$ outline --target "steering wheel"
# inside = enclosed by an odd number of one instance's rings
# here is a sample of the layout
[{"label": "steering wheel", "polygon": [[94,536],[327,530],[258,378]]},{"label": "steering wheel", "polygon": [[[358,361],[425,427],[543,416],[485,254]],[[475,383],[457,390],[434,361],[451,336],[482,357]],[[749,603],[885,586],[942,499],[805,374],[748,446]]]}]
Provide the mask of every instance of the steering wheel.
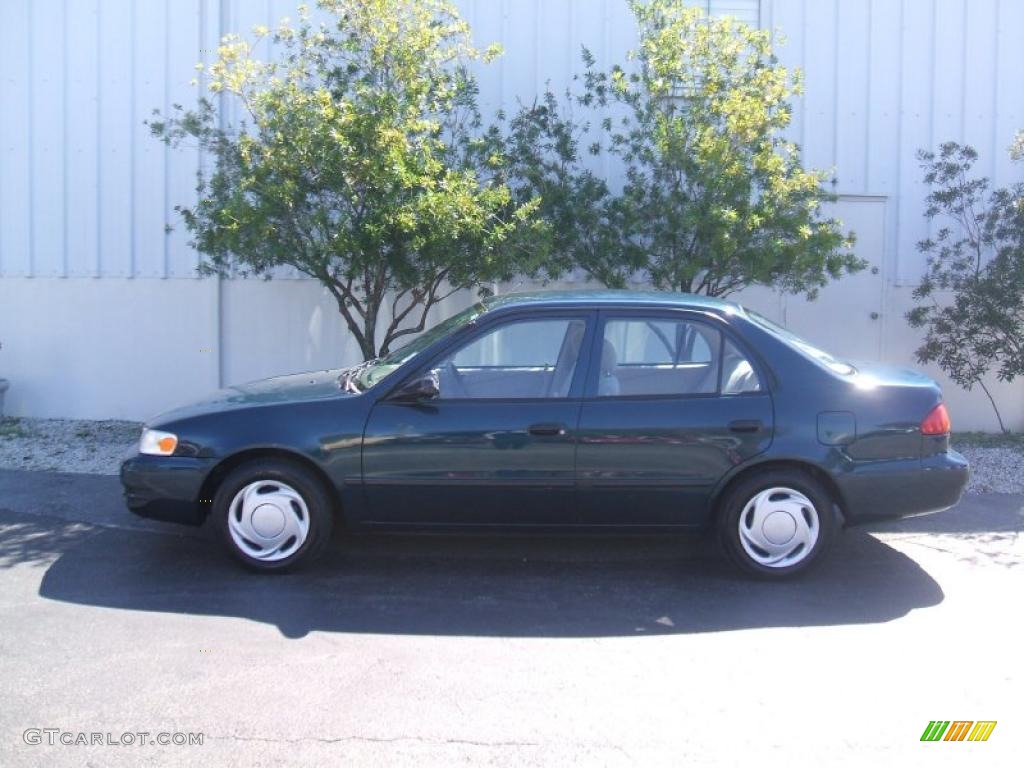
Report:
[{"label": "steering wheel", "polygon": [[[464,379],[454,364],[453,360],[449,359],[442,365],[441,372],[444,380],[451,384],[456,396],[461,397],[469,397],[469,394],[465,386]],[[446,388],[442,383],[442,397]]]}]

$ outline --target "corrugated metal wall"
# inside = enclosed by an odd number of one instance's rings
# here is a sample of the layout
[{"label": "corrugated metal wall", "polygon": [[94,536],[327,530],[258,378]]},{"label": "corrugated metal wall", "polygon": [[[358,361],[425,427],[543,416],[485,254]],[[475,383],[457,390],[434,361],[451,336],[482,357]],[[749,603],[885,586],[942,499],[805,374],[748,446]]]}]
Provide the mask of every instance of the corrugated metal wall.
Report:
[{"label": "corrugated metal wall", "polygon": [[807,90],[794,116],[794,137],[802,144],[807,165],[835,169],[836,191],[845,194],[884,195],[893,199],[890,246],[895,257],[895,280],[899,286],[915,282],[924,264],[915,244],[929,233],[923,215],[924,184],[915,151],[951,140],[972,144],[981,154],[978,170],[1001,183],[1020,177],[1020,169],[1010,163],[1007,151],[1016,131],[1024,127],[1024,94],[1019,77],[1024,68],[1024,47],[1014,40],[1016,30],[1024,29],[1024,3],[1014,0],[775,0],[767,5],[767,25],[781,29],[788,43],[779,49],[783,62],[804,69]]},{"label": "corrugated metal wall", "polygon": [[[4,0],[0,47],[0,276],[59,277],[195,277],[196,259],[173,205],[193,202],[197,154],[185,149],[169,150],[152,138],[143,122],[156,108],[166,113],[173,104],[193,105],[198,90],[190,85],[196,61],[210,61],[222,32],[250,30],[252,26],[296,14],[293,0]],[[518,97],[528,100],[550,79],[554,85],[566,81],[579,64],[579,45],[588,44],[602,60],[621,59],[632,40],[631,21],[624,0],[463,0],[459,4],[481,41],[501,40],[509,52],[504,60],[481,74],[486,105],[513,105]],[[757,22],[758,0],[696,0],[696,4]]]},{"label": "corrugated metal wall", "polygon": [[197,255],[189,248],[181,225],[167,233],[166,224],[179,225],[174,205],[193,201],[198,154],[187,149],[168,150],[151,136],[144,122],[156,108],[166,113],[173,104],[194,105],[198,90],[190,85],[196,61],[211,61],[222,31],[230,31],[232,19],[249,26],[294,11],[295,2],[191,0],[4,0],[0,39],[2,86],[0,109],[0,275],[46,277],[195,277]]},{"label": "corrugated metal wall", "polygon": [[164,224],[173,218],[173,204],[191,199],[196,167],[195,153],[167,153],[142,124],[152,109],[195,99],[196,90],[188,84],[199,56],[207,17],[203,2],[106,0],[6,0],[0,32],[0,62],[4,86],[0,102],[0,218],[0,274],[45,277],[188,277],[195,274],[196,256],[188,249],[181,231],[165,234]]},{"label": "corrugated metal wall", "polygon": [[[197,90],[189,85],[196,60],[209,60],[221,31],[245,30],[295,12],[290,0],[4,0],[0,40],[2,83],[0,133],[0,275],[82,277],[194,277],[197,257],[189,248],[172,206],[192,199],[197,157],[188,151],[168,152],[141,125],[153,109],[194,102]],[[781,30],[788,42],[780,50],[783,61],[805,69],[808,89],[794,116],[794,132],[811,166],[836,168],[836,192],[897,197],[890,234],[900,284],[915,280],[922,262],[914,246],[927,232],[921,216],[922,186],[914,151],[950,139],[970,142],[982,155],[981,169],[1001,182],[1016,174],[1004,153],[1015,131],[1024,124],[1024,92],[1015,81],[1024,67],[1024,49],[1009,34],[1024,27],[1024,4],[1015,0],[762,0],[695,0],[695,4]],[[459,0],[480,41],[502,41],[507,55],[480,75],[485,106],[514,106],[518,99],[529,100],[549,82],[559,91],[579,69],[579,47],[586,44],[602,62],[622,60],[634,37],[626,0]]]},{"label": "corrugated metal wall", "polygon": [[[197,157],[188,151],[170,152],[149,136],[143,122],[153,109],[194,102],[197,90],[189,85],[196,60],[208,60],[222,30],[244,30],[295,11],[289,0],[5,0],[0,36],[2,84],[0,136],[0,276],[192,277],[197,257],[189,248],[172,206],[192,199]],[[1024,91],[1016,81],[1024,66],[1024,49],[1008,33],[1024,28],[1024,4],[1015,0],[763,0],[699,0],[696,4],[780,29],[788,42],[780,50],[783,61],[804,68],[808,88],[794,115],[794,133],[812,167],[835,167],[838,193],[898,196],[891,234],[899,282],[914,281],[922,265],[914,244],[927,232],[921,216],[922,186],[914,151],[950,139],[970,142],[982,155],[981,169],[1001,182],[1016,174],[1004,153],[1015,131],[1024,124]],[[634,36],[625,0],[459,0],[480,41],[502,41],[507,55],[480,75],[485,105],[513,107],[518,99],[529,100],[549,82],[560,90],[579,69],[579,47],[586,44],[603,63],[622,59]]]},{"label": "corrugated metal wall", "polygon": [[[195,281],[196,258],[173,206],[192,202],[199,158],[193,150],[167,151],[142,124],[155,108],[193,104],[199,92],[189,84],[197,61],[211,62],[221,35],[295,14],[296,0],[0,0],[0,374],[14,382],[6,400],[11,414],[138,418],[219,386],[271,374],[354,362],[358,354],[325,291],[312,281]],[[1015,131],[1024,126],[1024,49],[1014,37],[1024,26],[1024,1],[1005,0],[692,0],[696,4],[780,31],[788,42],[778,50],[783,61],[806,71],[806,93],[794,106],[793,138],[802,143],[808,165],[835,169],[836,213],[859,232],[857,250],[874,268],[826,289],[817,303],[753,288],[736,297],[834,351],[910,364],[920,336],[903,319],[923,263],[915,244],[928,234],[916,149],[951,139],[973,143],[981,155],[979,170],[1004,183],[1022,174],[1005,153]],[[602,65],[623,61],[636,36],[626,0],[456,0],[481,43],[502,42],[507,54],[480,73],[484,111],[532,100],[547,84],[560,93],[580,69],[580,47],[586,45]],[[928,368],[943,384],[960,426],[991,429],[995,424],[983,395],[959,391],[936,369]],[[1024,425],[1023,385],[990,382],[1011,424]],[[434,314],[440,318],[468,297],[457,297]],[[615,170],[604,156],[595,162],[614,179]],[[152,371],[175,371],[152,383]],[[274,54],[266,41],[256,55]]]}]

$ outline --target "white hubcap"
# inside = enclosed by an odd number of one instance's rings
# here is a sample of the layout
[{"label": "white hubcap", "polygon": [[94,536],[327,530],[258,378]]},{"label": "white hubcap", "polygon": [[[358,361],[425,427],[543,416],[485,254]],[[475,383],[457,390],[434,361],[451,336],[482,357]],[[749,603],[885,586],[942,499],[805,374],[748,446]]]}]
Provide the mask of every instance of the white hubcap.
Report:
[{"label": "white hubcap", "polygon": [[276,561],[284,559],[295,553],[306,540],[309,530],[309,516],[308,509],[300,494],[291,487],[278,481],[262,480],[251,483],[240,490],[231,502],[228,512],[228,527],[232,540],[238,548],[251,557],[265,561]]},{"label": "white hubcap", "polygon": [[819,519],[817,510],[809,499],[803,494],[790,488],[774,487],[760,492],[748,502],[739,518],[738,527],[740,542],[746,554],[759,564],[767,567],[780,568],[797,564],[808,556],[816,543],[819,533]]}]

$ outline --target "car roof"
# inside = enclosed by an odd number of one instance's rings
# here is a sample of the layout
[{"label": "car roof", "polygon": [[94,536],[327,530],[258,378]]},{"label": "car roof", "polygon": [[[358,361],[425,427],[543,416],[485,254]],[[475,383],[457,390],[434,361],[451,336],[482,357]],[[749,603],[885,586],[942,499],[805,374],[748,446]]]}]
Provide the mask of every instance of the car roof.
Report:
[{"label": "car roof", "polygon": [[619,290],[595,289],[591,290],[542,290],[498,295],[487,298],[483,302],[488,310],[546,306],[626,307],[631,306],[683,308],[715,311],[735,314],[743,311],[740,305],[703,295],[647,290]]}]

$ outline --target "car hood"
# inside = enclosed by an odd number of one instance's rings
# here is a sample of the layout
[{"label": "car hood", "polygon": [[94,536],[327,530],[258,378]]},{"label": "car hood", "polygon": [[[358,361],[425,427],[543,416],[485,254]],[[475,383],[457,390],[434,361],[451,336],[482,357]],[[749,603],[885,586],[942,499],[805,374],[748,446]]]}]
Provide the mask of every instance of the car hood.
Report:
[{"label": "car hood", "polygon": [[354,396],[338,387],[338,378],[343,369],[335,369],[278,376],[229,387],[219,390],[200,400],[162,413],[149,420],[149,426],[205,415],[210,413],[282,403],[293,403]]}]

